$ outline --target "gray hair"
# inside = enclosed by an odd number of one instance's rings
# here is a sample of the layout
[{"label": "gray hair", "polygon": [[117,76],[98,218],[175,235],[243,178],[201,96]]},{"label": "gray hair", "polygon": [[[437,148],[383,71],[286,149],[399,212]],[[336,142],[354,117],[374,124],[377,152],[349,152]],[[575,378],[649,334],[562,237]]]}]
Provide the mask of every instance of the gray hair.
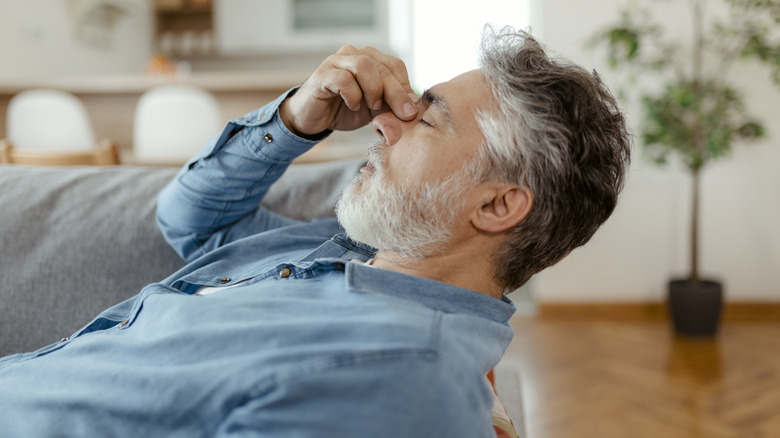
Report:
[{"label": "gray hair", "polygon": [[493,113],[479,112],[477,119],[485,139],[477,159],[483,171],[482,180],[499,180],[527,187],[533,195],[533,203],[528,216],[511,230],[496,254],[496,279],[508,292],[521,286],[534,274],[558,262],[573,249],[586,243],[615,209],[630,159],[631,139],[623,117],[614,98],[595,72],[591,73],[576,65],[548,57],[543,47],[527,33],[508,28],[498,31],[486,26],[481,47],[481,65],[499,109]]}]

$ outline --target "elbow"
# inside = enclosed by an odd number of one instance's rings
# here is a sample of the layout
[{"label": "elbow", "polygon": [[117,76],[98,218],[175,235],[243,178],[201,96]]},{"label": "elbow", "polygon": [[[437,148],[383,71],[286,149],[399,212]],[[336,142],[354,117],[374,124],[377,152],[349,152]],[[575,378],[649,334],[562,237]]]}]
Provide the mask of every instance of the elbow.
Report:
[{"label": "elbow", "polygon": [[157,226],[168,245],[184,260],[188,262],[193,260],[201,255],[200,246],[195,232],[186,230],[186,229],[177,225],[182,220],[176,217],[177,212],[181,213],[181,209],[177,207],[171,193],[171,186],[169,183],[158,195],[155,216]]}]

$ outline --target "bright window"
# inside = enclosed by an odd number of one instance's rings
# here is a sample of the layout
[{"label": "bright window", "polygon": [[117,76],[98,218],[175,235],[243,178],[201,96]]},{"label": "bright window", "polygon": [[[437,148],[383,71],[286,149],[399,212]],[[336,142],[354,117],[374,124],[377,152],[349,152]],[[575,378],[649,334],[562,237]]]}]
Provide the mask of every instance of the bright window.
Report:
[{"label": "bright window", "polygon": [[526,29],[529,25],[530,14],[528,0],[481,0],[466,2],[454,2],[450,0],[433,0],[413,1],[408,5],[412,23],[406,53],[401,54],[408,62],[413,86],[419,90],[450,79],[459,74],[478,67],[478,50],[484,25],[489,23],[498,29],[508,24],[519,29]]}]

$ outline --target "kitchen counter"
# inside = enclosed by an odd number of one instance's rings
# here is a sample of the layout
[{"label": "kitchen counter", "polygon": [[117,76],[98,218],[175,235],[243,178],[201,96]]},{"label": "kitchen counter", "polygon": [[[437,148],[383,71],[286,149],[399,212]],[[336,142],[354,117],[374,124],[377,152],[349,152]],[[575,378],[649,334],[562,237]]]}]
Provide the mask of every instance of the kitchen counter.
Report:
[{"label": "kitchen counter", "polygon": [[280,71],[278,72],[197,72],[175,75],[150,75],[138,74],[108,75],[92,77],[30,78],[0,79],[0,95],[12,95],[31,88],[50,88],[62,90],[77,94],[133,94],[140,93],[156,86],[168,84],[185,84],[201,87],[213,92],[256,91],[270,91],[285,90],[302,82],[308,77],[305,73]]}]

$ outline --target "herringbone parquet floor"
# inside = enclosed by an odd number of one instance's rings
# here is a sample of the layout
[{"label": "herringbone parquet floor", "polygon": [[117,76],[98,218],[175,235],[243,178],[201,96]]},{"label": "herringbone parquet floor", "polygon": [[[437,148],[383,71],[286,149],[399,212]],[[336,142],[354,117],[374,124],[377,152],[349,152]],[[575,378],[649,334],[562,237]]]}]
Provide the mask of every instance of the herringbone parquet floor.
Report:
[{"label": "herringbone parquet floor", "polygon": [[780,438],[780,318],[760,321],[725,321],[717,337],[712,340],[682,339],[674,337],[667,321],[657,318],[635,321],[592,318],[540,317],[515,316],[512,321],[516,335],[507,353],[507,359],[518,365],[522,376],[522,388],[528,438],[698,438]]}]

